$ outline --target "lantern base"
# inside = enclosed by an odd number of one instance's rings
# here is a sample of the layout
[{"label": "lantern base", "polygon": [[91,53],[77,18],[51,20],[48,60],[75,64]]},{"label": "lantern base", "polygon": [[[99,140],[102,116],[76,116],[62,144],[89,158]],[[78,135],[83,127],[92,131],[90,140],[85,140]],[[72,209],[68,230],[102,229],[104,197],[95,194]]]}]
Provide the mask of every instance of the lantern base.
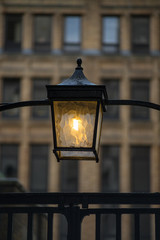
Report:
[{"label": "lantern base", "polygon": [[87,151],[79,150],[79,151],[71,149],[70,151],[66,150],[53,150],[53,154],[54,153],[56,157],[58,162],[61,160],[93,160],[97,162],[99,161],[97,152],[96,151],[92,152],[94,151]]}]

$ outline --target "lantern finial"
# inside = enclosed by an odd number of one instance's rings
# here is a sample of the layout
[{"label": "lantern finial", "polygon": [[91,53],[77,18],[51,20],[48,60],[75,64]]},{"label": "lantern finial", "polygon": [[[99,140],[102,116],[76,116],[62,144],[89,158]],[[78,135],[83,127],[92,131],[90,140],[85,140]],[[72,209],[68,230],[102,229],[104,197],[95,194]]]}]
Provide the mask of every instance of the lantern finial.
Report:
[{"label": "lantern finial", "polygon": [[77,65],[78,65],[76,69],[84,69],[81,67],[82,61],[82,60],[83,59],[79,58],[77,60]]},{"label": "lantern finial", "polygon": [[62,83],[58,84],[59,85],[77,86],[84,85],[94,85],[96,84],[92,83],[89,81],[88,80],[85,76],[83,72],[83,68],[81,67],[82,61],[81,57],[80,59],[79,57],[77,60],[77,67],[75,68],[75,72],[73,73],[71,77],[63,81]]}]

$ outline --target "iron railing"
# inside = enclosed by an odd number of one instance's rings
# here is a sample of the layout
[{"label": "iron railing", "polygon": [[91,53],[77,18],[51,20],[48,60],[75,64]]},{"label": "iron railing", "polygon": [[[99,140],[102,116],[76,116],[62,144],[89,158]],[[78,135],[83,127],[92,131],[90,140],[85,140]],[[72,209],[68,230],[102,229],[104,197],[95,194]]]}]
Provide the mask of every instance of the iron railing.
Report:
[{"label": "iron railing", "polygon": [[[140,221],[141,215],[147,215],[145,216],[154,215],[154,240],[160,240],[160,208],[156,206],[160,204],[160,193],[69,193],[5,193],[0,195],[0,239],[5,240],[2,236],[3,231],[7,240],[19,240],[19,238],[14,238],[13,233],[14,215],[19,214],[25,214],[27,217],[27,228],[26,235],[20,239],[34,240],[34,215],[37,214],[44,216],[47,224],[47,232],[45,240],[53,240],[53,235],[54,231],[53,227],[54,217],[57,213],[65,217],[67,222],[67,232],[64,239],[69,240],[81,240],[81,227],[86,216],[91,215],[95,215],[95,240],[104,240],[101,231],[101,223],[102,215],[114,215],[115,219],[115,233],[109,238],[105,238],[105,240],[121,240],[122,238],[122,216],[126,215],[130,215],[134,217],[134,233],[132,238],[123,240],[152,240],[151,236],[141,237],[141,225]],[[160,105],[148,102],[129,100],[108,100],[104,103],[107,105],[131,105],[152,108],[160,111]],[[48,100],[31,101],[12,103],[4,103],[0,104],[0,111],[21,107],[32,106],[51,105],[50,101]],[[37,239],[41,240],[41,225],[38,224],[37,231],[38,237]],[[93,205],[98,207],[94,208],[93,209]],[[4,222],[6,222],[5,228],[4,226]],[[7,216],[5,219],[3,215]],[[148,230],[145,228],[144,232]]]},{"label": "iron railing", "polygon": [[[27,217],[27,227],[26,236],[23,236],[22,240],[24,239],[31,240],[35,239],[33,232],[34,214],[40,214],[44,216],[47,225],[46,232],[47,232],[46,237],[42,240],[53,240],[54,227],[54,216],[57,214],[63,215],[66,219],[68,228],[66,235],[63,239],[70,240],[81,240],[81,227],[86,216],[92,215],[95,216],[95,240],[104,240],[101,232],[102,230],[101,225],[102,215],[114,215],[115,219],[115,232],[111,238],[104,238],[109,239],[122,240],[122,217],[125,215],[129,215],[134,217],[134,229],[133,240],[151,239],[160,240],[160,206],[160,193],[0,193],[0,220],[2,219],[1,216],[7,215],[6,237],[7,240],[13,240],[13,233],[14,215],[19,214],[25,214]],[[154,232],[155,237],[153,238],[150,236],[144,238],[140,236],[146,233],[141,231],[141,226],[140,221],[141,215],[154,216],[154,223],[155,227]],[[125,228],[129,228],[128,224]],[[0,221],[0,228],[2,226]],[[40,231],[39,227],[38,231]]]}]

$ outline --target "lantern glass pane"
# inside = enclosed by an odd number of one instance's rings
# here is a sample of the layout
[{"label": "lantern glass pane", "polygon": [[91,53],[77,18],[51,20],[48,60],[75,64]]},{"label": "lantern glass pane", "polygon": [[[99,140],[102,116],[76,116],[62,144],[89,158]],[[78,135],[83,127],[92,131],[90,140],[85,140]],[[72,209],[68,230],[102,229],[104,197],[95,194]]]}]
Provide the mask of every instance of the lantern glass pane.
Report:
[{"label": "lantern glass pane", "polygon": [[[55,126],[56,131],[57,147],[84,148],[91,148],[93,144],[93,137],[95,122],[97,103],[96,101],[55,101],[53,102],[54,106]],[[82,152],[82,158],[85,153],[87,157],[87,152]],[[77,157],[77,152],[75,152],[75,153]],[[68,153],[64,153],[62,154],[66,154]]]},{"label": "lantern glass pane", "polygon": [[96,144],[95,149],[96,147],[96,152],[98,153],[99,152],[99,148],[100,140],[101,132],[102,124],[103,112],[101,104],[100,103],[99,110],[98,122],[97,129]]}]

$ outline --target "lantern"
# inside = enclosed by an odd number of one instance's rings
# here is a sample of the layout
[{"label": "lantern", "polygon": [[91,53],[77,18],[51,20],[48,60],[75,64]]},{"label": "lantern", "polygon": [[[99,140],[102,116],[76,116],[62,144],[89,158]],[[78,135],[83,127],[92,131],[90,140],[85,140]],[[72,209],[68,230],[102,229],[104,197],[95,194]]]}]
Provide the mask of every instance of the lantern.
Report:
[{"label": "lantern", "polygon": [[65,80],[58,85],[47,85],[48,99],[50,100],[51,106],[52,119],[53,131],[54,149],[53,151],[58,161],[63,160],[96,160],[98,163],[98,155],[100,140],[102,121],[103,115],[103,111],[105,111],[105,103],[104,103],[107,98],[107,94],[105,86],[100,85],[96,85],[92,83],[87,80],[83,73],[83,69],[81,66],[82,61],[78,58],[77,63],[78,65],[73,74],[70,78]]}]

